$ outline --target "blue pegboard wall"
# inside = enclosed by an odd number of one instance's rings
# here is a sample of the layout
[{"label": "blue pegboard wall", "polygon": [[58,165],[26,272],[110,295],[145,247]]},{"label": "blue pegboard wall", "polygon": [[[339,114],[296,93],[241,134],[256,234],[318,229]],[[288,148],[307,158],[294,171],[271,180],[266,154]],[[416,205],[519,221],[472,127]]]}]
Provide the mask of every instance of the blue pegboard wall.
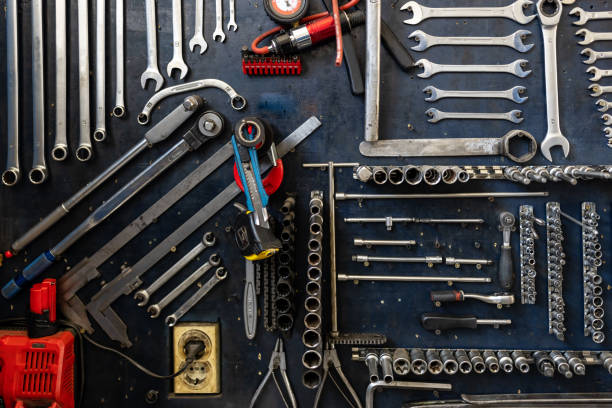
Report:
[{"label": "blue pegboard wall", "polygon": [[[193,1],[183,2],[184,57],[191,70],[186,79],[222,78],[249,100],[245,114],[231,111],[225,94],[212,89],[197,92],[232,123],[247,113],[270,119],[281,135],[288,134],[312,114],[320,118],[324,126],[287,157],[284,190],[298,193],[297,288],[304,286],[306,228],[308,192],[318,188],[327,193],[327,171],[300,168],[300,162],[353,161],[369,164],[510,164],[505,158],[364,159],[357,150],[363,135],[363,98],[352,96],[345,69],[333,67],[334,45],[324,45],[303,53],[304,72],[301,77],[246,77],[241,73],[240,47],[273,25],[265,14],[260,1],[237,1],[238,33],[229,32],[224,44],[213,42],[214,2],[206,1],[205,34],[209,47],[204,55],[190,53],[185,46],[193,31]],[[383,16],[405,46],[414,45],[407,35],[417,28],[434,35],[507,35],[519,29],[528,29],[535,47],[525,55],[503,47],[436,47],[412,56],[440,63],[506,63],[521,58],[528,58],[532,74],[524,79],[502,74],[440,74],[425,80],[400,70],[382,48],[381,138],[462,137],[498,137],[517,127],[531,132],[540,142],[546,131],[542,36],[538,19],[524,26],[503,19],[430,19],[415,27],[401,23],[408,15],[398,9],[404,2],[394,0],[383,3]],[[538,270],[538,302],[533,306],[516,304],[507,310],[477,303],[454,305],[443,310],[512,319],[512,326],[498,330],[490,328],[436,335],[424,331],[417,320],[421,313],[434,310],[427,293],[446,285],[339,282],[340,328],[344,331],[376,331],[388,335],[390,346],[423,347],[490,347],[596,349],[612,349],[610,339],[598,346],[582,335],[582,277],[579,227],[565,220],[567,262],[564,291],[567,306],[568,340],[563,344],[547,334],[545,240],[536,243]],[[537,217],[544,217],[545,199],[337,202],[338,271],[409,274],[434,273],[496,276],[496,267],[464,268],[377,264],[366,268],[349,260],[354,253],[397,255],[446,255],[497,259],[501,235],[497,228],[497,216],[502,209],[517,213],[519,204],[533,204]],[[199,399],[169,398],[170,383],[151,379],[107,353],[86,347],[87,379],[84,407],[145,407],[144,395],[149,388],[161,391],[157,407],[244,407],[263,376],[275,338],[259,327],[256,341],[247,341],[243,333],[242,314],[243,262],[226,230],[236,211],[229,205],[142,277],[147,285],[197,242],[203,231],[214,231],[222,243],[218,247],[231,277],[185,317],[189,321],[220,321],[222,345],[222,395]],[[95,158],[85,165],[73,159],[59,164],[47,157],[51,179],[38,188],[25,182],[0,192],[0,248],[7,248],[14,239],[111,163],[147,130],[136,123],[136,116],[152,92],[140,89],[140,77],[146,62],[144,7],[141,1],[126,1],[126,119],[108,118],[109,139],[95,145]],[[556,163],[609,163],[608,153],[594,101],[586,90],[589,83],[571,22],[567,6],[558,29],[559,84],[562,127],[572,146],[567,160],[556,150],[552,153]],[[596,201],[599,210],[604,258],[609,257],[611,191],[606,183],[589,181],[570,188],[560,183],[524,187],[507,182],[480,182],[431,188],[364,186],[352,180],[350,168],[336,171],[337,191],[349,192],[550,191],[550,201],[560,201],[563,211],[579,218],[581,201]],[[86,301],[106,282],[114,277],[123,263],[133,264],[231,182],[231,168],[228,162],[100,268],[101,276],[78,293]],[[226,137],[184,159],[67,252],[47,276],[57,276],[100,247],[226,141]],[[452,382],[456,393],[569,392],[607,390],[611,379],[601,368],[589,368],[585,377],[545,379],[534,373],[480,377],[475,375],[423,379]],[[506,111],[518,107],[509,101],[443,100],[433,104],[424,101],[423,87],[431,84],[444,89],[506,89],[516,85],[526,85],[529,100],[520,106],[526,119],[519,127],[503,121],[448,121],[428,125],[424,111],[433,106],[446,111]],[[57,242],[99,204],[169,147],[169,142],[149,150],[74,209],[73,213],[12,260],[6,260],[1,272],[4,282],[36,255]],[[127,353],[157,372],[170,372],[170,333],[161,320],[152,320],[125,295],[113,305],[127,324],[134,345]],[[30,1],[20,2],[21,161],[26,172],[31,161],[31,124]],[[483,217],[487,223],[480,228],[443,226],[398,225],[389,233],[380,225],[349,225],[342,222],[343,217],[372,215],[431,217]],[[53,144],[54,114],[54,1],[46,2],[45,11],[47,152]],[[71,149],[75,146],[78,130],[76,4],[70,8],[69,130]],[[315,395],[301,385],[302,364],[301,323],[286,343],[289,375],[301,407],[310,405]],[[172,53],[171,2],[158,0],[159,68],[164,72]],[[114,92],[114,1],[107,4],[107,107],[112,107]],[[420,244],[414,249],[361,249],[351,246],[356,237],[416,239]],[[338,347],[345,371],[361,397],[368,382],[364,364],[350,361],[350,347]],[[399,406],[402,401],[435,398],[432,393],[383,393],[377,397],[377,406]],[[26,295],[11,301],[0,300],[3,318],[23,315]],[[182,95],[164,100],[152,114],[154,124],[182,100]],[[325,408],[345,404],[329,383],[322,401]],[[273,385],[268,385],[260,406],[282,406]],[[357,27],[353,35],[360,61],[364,61],[364,27]],[[583,9],[611,10],[610,1],[579,1]],[[456,285],[465,291],[495,292],[498,285]],[[609,21],[595,21],[586,26],[593,31],[609,31]],[[6,81],[0,81],[0,112],[6,112]],[[297,297],[297,323],[303,320],[301,292]],[[421,3],[434,7],[448,6],[448,1],[430,0]],[[608,262],[601,270],[605,283],[611,279]],[[110,344],[104,333],[97,328],[94,338]],[[518,231],[513,237],[514,255],[518,263]],[[272,207],[281,204],[283,190],[272,198]],[[457,6],[482,5],[486,2],[466,0]],[[6,39],[0,36],[0,55],[6,54]],[[506,5],[509,1],[491,0],[485,5]],[[593,44],[593,49],[606,49],[610,42]],[[539,154],[530,164],[547,164]],[[0,64],[0,78],[6,78],[6,64]],[[610,60],[596,63],[599,68],[610,68]],[[313,12],[322,8],[317,0],[311,0]],[[92,69],[95,40],[90,37]],[[89,2],[92,28],[95,3]],[[5,157],[5,144],[0,142],[0,157]],[[167,85],[183,83],[166,77]]]}]

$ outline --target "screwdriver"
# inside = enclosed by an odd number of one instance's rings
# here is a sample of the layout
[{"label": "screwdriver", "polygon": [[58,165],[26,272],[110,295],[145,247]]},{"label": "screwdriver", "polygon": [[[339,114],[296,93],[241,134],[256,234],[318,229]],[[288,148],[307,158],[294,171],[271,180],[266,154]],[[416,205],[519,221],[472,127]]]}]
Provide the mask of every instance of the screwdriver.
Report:
[{"label": "screwdriver", "polygon": [[424,313],[421,317],[421,325],[427,330],[438,333],[443,330],[463,328],[475,329],[480,325],[492,325],[496,328],[501,325],[509,325],[513,322],[508,319],[480,319],[472,315],[450,315],[434,313]]},{"label": "screwdriver", "polygon": [[458,302],[463,301],[466,299],[475,299],[486,303],[500,305],[509,305],[514,304],[515,298],[513,294],[507,293],[495,293],[491,295],[487,295],[472,293],[466,293],[461,290],[446,290],[444,291],[431,291],[430,294],[431,300],[436,303],[449,302]]}]

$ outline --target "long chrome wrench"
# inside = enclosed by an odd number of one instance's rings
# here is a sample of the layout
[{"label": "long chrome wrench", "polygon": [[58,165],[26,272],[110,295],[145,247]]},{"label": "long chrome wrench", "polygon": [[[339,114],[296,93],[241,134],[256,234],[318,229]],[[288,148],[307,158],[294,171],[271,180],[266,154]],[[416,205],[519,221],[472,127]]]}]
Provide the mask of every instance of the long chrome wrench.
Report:
[{"label": "long chrome wrench", "polygon": [[426,101],[431,102],[446,98],[476,98],[499,99],[506,99],[518,103],[523,103],[529,98],[522,96],[527,89],[523,86],[518,86],[505,90],[483,91],[479,91],[447,90],[439,89],[433,86],[427,86],[422,91],[428,95],[425,99]]},{"label": "long chrome wrench", "polygon": [[410,48],[416,51],[423,51],[431,47],[439,45],[479,46],[504,46],[512,48],[523,53],[529,51],[535,44],[524,44],[523,41],[531,32],[527,30],[519,30],[507,36],[498,37],[484,36],[479,37],[473,36],[454,37],[444,36],[436,36],[428,34],[420,30],[416,30],[407,37],[415,40],[418,44]]},{"label": "long chrome wrench", "polygon": [[147,65],[146,69],[141,76],[141,88],[146,89],[147,80],[153,80],[155,83],[155,92],[160,90],[164,83],[164,78],[160,73],[158,65],[157,40],[157,31],[155,9],[156,9],[155,0],[145,0],[146,35],[147,47]]},{"label": "long chrome wrench", "polygon": [[115,105],[113,109],[113,116],[119,118],[123,117],[126,111],[124,93],[125,86],[124,69],[124,0],[115,0],[115,8],[116,15],[115,19],[116,43],[116,82]]},{"label": "long chrome wrench", "polygon": [[105,43],[106,26],[105,25],[105,12],[106,0],[96,0],[96,70],[95,74],[96,88],[96,126],[93,135],[93,139],[98,142],[104,141],[107,137],[106,122],[106,104],[105,91],[106,87],[105,80],[105,66],[106,62]]},{"label": "long chrome wrench", "polygon": [[381,34],[381,0],[369,0],[366,4],[366,49],[365,84],[365,125],[364,140],[367,142],[374,142],[379,140],[379,115],[380,93],[380,48],[381,42],[380,38]]},{"label": "long chrome wrench", "polygon": [[180,79],[184,79],[189,70],[183,59],[182,40],[182,0],[172,0],[172,15],[173,37],[173,57],[167,66],[167,75],[171,78],[173,69],[178,69],[180,72]]},{"label": "long chrome wrench", "polygon": [[506,73],[514,75],[521,78],[528,76],[531,72],[531,70],[525,70],[523,67],[529,62],[524,59],[519,59],[507,64],[492,64],[482,65],[480,64],[460,65],[440,64],[432,62],[426,59],[420,59],[414,64],[423,69],[423,72],[418,74],[418,77],[423,78],[428,78],[438,73],[446,73],[450,72],[455,73],[482,73],[486,72],[491,73]]},{"label": "long chrome wrench", "polygon": [[484,120],[504,120],[516,123],[521,123],[524,119],[520,110],[514,110],[507,112],[449,112],[441,111],[435,108],[431,108],[426,111],[426,115],[429,117],[428,122],[432,123],[436,123],[442,120],[451,119],[461,119]]},{"label": "long chrome wrench", "polygon": [[229,0],[229,20],[227,26],[228,31],[234,31],[234,32],[238,30],[238,28],[237,24],[235,20],[235,0]]},{"label": "long chrome wrench", "polygon": [[43,0],[32,0],[32,89],[33,93],[32,98],[33,118],[33,161],[32,168],[28,174],[31,184],[40,184],[44,182],[48,175],[45,159],[45,136],[44,85],[44,40],[43,35],[44,31],[43,8]]},{"label": "long chrome wrench", "polygon": [[8,0],[6,4],[7,24],[6,22],[7,44],[7,158],[6,169],[2,174],[2,183],[6,186],[13,186],[19,182],[21,175],[19,159],[19,69],[17,13],[17,0]]},{"label": "long chrome wrench", "polygon": [[460,7],[438,8],[433,8],[422,6],[415,1],[409,1],[402,6],[400,10],[405,11],[409,11],[413,13],[412,17],[404,21],[405,24],[412,25],[417,24],[426,19],[433,18],[505,18],[513,20],[520,24],[526,24],[533,20],[536,16],[535,14],[527,16],[523,13],[529,5],[534,4],[529,0],[518,0],[508,5],[501,7]]},{"label": "long chrome wrench", "polygon": [[76,152],[76,156],[79,161],[88,161],[93,155],[90,131],[91,131],[90,116],[89,50],[88,2],[88,0],[78,0],[78,41],[79,55],[78,59],[79,63],[79,113],[80,117],[79,124],[79,144]]},{"label": "long chrome wrench", "polygon": [[215,4],[216,14],[215,19],[216,25],[215,30],[213,33],[213,41],[224,42],[225,38],[225,35],[223,31],[223,0],[215,0]]},{"label": "long chrome wrench", "polygon": [[67,133],[66,119],[67,121],[67,68],[66,23],[66,0],[56,0],[55,26],[56,34],[55,40],[56,54],[56,121],[55,142],[51,152],[52,158],[56,161],[64,161],[68,156]]},{"label": "long chrome wrench", "polygon": [[200,55],[204,53],[207,49],[208,45],[204,38],[204,0],[195,0],[195,16],[194,33],[192,37],[189,42],[189,47],[192,53],[193,51],[194,53],[196,45],[200,47]]}]

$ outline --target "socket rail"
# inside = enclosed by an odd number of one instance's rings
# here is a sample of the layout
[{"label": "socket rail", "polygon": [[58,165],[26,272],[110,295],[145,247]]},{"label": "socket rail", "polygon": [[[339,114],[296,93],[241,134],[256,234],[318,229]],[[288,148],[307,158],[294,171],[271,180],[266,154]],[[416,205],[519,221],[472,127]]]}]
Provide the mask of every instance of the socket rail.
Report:
[{"label": "socket rail", "polygon": [[537,235],[534,228],[534,217],[533,206],[527,205],[521,205],[519,211],[520,249],[520,278],[521,304],[536,304],[536,279],[535,242]]},{"label": "socket rail", "polygon": [[582,238],[583,260],[584,314],[584,336],[590,336],[595,343],[600,344],[605,340],[604,327],[604,316],[602,278],[598,273],[598,269],[602,264],[602,251],[597,228],[600,217],[596,210],[596,204],[592,202],[582,202]]},{"label": "socket rail", "polygon": [[565,337],[564,332],[566,331],[565,322],[565,305],[562,292],[563,278],[563,267],[565,264],[565,254],[563,250],[562,242],[564,239],[562,227],[560,203],[556,202],[547,202],[546,207],[547,251],[548,294],[548,311],[549,333],[555,335],[559,341],[564,341]]}]

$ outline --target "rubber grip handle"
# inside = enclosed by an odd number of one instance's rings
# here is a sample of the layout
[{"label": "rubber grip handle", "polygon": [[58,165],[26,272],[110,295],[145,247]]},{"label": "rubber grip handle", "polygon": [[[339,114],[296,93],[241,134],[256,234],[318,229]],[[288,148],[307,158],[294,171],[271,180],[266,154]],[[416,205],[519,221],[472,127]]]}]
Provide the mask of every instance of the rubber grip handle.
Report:
[{"label": "rubber grip handle", "polygon": [[415,61],[409,52],[399,40],[384,20],[385,19],[381,19],[381,38],[384,46],[403,71],[411,71],[415,66]]},{"label": "rubber grip handle", "polygon": [[248,272],[247,273],[247,278],[245,284],[243,298],[243,309],[245,332],[247,338],[251,339],[255,338],[257,321],[257,300],[253,279],[249,279]]},{"label": "rubber grip handle", "polygon": [[449,315],[434,313],[424,313],[421,317],[421,325],[427,330],[431,331],[464,328],[475,329],[477,326],[477,319],[475,316],[467,315]]},{"label": "rubber grip handle", "polygon": [[515,277],[514,272],[512,254],[512,248],[502,246],[498,269],[498,277],[500,286],[504,289],[509,290],[514,286],[514,281]]},{"label": "rubber grip handle", "polygon": [[444,291],[431,291],[430,294],[431,300],[434,302],[453,302],[464,301],[463,296],[461,292],[456,290],[448,290]]},{"label": "rubber grip handle", "polygon": [[69,212],[61,205],[53,210],[50,214],[31,228],[21,237],[14,242],[11,246],[12,252],[16,254],[28,245],[66,215]]},{"label": "rubber grip handle", "polygon": [[14,297],[20,290],[37,277],[54,263],[55,258],[48,250],[40,255],[32,262],[18,275],[5,285],[2,290],[2,296],[7,299]]}]

